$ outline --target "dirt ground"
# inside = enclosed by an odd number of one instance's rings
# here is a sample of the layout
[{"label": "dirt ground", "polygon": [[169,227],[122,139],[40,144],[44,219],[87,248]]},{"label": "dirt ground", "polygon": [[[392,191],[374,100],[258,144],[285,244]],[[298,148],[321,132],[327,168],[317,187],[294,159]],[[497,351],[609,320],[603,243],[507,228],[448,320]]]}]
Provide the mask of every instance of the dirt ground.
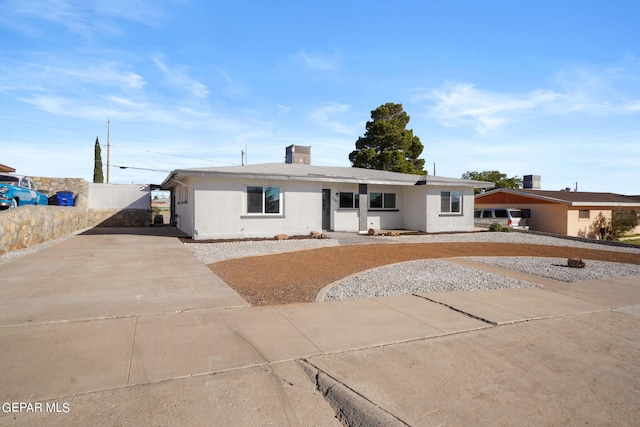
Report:
[{"label": "dirt ground", "polygon": [[640,265],[640,254],[556,246],[498,243],[407,243],[403,244],[368,244],[328,247],[289,253],[233,259],[210,264],[209,268],[218,275],[252,305],[272,305],[293,303],[312,302],[320,290],[327,285],[350,275],[364,270],[395,263],[415,260],[467,256],[520,256],[574,258],[626,263]]}]

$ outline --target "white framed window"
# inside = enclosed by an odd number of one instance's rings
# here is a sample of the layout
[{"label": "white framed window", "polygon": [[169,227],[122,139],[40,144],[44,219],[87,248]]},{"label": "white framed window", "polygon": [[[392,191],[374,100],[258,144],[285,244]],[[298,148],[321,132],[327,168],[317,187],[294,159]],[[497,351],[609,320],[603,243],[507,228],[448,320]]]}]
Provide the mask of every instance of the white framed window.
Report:
[{"label": "white framed window", "polygon": [[460,191],[441,191],[441,213],[446,214],[462,214],[462,195]]},{"label": "white framed window", "polygon": [[281,188],[276,186],[246,186],[247,204],[247,214],[277,215],[282,213],[282,199]]},{"label": "white framed window", "polygon": [[339,207],[343,209],[348,209],[359,208],[359,194],[351,192],[339,192]]},{"label": "white framed window", "polygon": [[372,192],[369,199],[370,201],[369,205],[370,209],[396,209],[396,193],[376,193]]}]

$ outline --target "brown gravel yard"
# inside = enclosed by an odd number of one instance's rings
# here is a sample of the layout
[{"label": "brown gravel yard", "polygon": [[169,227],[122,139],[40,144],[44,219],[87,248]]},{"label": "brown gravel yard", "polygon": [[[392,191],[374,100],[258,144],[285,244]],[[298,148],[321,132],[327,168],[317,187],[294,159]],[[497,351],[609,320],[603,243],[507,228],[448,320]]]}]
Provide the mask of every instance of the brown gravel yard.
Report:
[{"label": "brown gravel yard", "polygon": [[384,265],[413,260],[469,256],[519,256],[573,258],[625,263],[640,265],[640,254],[589,249],[527,244],[465,242],[467,243],[415,243],[346,245],[285,253],[225,260],[208,266],[252,305],[270,305],[309,302],[314,301],[318,292],[327,285],[355,273]]}]

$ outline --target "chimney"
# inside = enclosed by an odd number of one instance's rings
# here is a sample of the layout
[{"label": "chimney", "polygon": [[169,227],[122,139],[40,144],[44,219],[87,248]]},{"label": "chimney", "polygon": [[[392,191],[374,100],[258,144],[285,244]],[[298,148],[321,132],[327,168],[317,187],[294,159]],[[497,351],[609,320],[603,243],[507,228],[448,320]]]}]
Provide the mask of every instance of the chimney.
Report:
[{"label": "chimney", "polygon": [[289,145],[286,149],[285,163],[290,164],[304,164],[311,165],[311,146]]},{"label": "chimney", "polygon": [[524,175],[523,178],[523,189],[540,190],[541,188],[541,176],[539,175]]}]

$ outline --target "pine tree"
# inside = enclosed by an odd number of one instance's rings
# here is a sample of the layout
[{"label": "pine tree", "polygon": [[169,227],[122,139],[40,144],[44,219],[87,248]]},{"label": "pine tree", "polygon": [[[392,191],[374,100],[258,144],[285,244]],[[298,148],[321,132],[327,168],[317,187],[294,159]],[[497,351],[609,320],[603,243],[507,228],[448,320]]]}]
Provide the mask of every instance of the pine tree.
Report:
[{"label": "pine tree", "polygon": [[411,118],[403,110],[403,104],[387,103],[370,112],[372,120],[367,122],[365,135],[357,140],[356,149],[350,153],[349,158],[353,167],[382,170],[405,173],[420,174],[427,174],[424,170],[424,160],[419,158],[424,148],[418,137],[413,134],[413,130],[405,128]]}]

